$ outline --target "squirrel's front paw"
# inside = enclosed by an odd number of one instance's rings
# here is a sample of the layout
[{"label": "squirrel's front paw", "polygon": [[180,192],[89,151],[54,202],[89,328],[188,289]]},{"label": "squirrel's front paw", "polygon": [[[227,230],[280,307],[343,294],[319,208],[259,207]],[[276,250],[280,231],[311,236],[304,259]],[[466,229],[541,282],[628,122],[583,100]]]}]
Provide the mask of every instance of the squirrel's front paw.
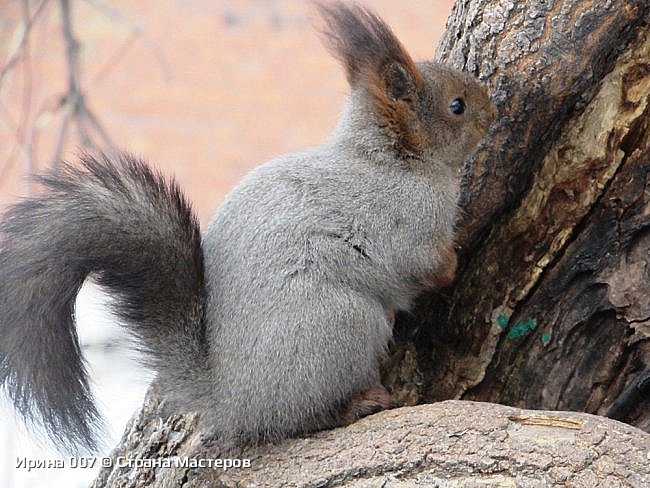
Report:
[{"label": "squirrel's front paw", "polygon": [[361,418],[378,412],[387,409],[395,408],[397,405],[383,385],[379,385],[354,395],[342,409],[340,412],[340,425],[347,425],[352,423]]},{"label": "squirrel's front paw", "polygon": [[436,274],[427,280],[427,285],[432,289],[437,290],[449,286],[454,280],[456,276],[457,266],[457,255],[453,247],[453,243],[448,245],[444,245],[439,248],[439,254],[440,264]]},{"label": "squirrel's front paw", "polygon": [[443,288],[450,285],[455,280],[458,262],[457,254],[454,249],[453,244],[448,246],[443,246],[440,251],[442,263],[440,270],[441,272],[439,279],[439,287]]}]

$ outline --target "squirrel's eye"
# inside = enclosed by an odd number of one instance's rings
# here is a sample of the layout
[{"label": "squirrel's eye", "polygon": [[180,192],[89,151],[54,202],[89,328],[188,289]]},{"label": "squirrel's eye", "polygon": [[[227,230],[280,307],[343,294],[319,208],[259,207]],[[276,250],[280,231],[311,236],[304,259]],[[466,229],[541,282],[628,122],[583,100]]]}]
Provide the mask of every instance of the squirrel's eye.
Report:
[{"label": "squirrel's eye", "polygon": [[460,115],[464,113],[466,106],[464,100],[461,98],[456,98],[451,102],[450,106],[450,110],[453,114]]}]

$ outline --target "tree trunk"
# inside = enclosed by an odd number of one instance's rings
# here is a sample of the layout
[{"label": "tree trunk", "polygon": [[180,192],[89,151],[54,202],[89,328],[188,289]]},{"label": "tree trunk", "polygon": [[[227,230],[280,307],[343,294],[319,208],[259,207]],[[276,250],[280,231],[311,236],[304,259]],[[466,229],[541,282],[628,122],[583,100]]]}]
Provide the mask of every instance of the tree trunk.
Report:
[{"label": "tree trunk", "polygon": [[497,402],[528,408],[573,410],[610,415],[650,431],[650,131],[650,75],[649,2],[641,1],[564,0],[527,2],[467,0],[456,3],[437,57],[480,76],[493,88],[501,118],[464,173],[463,209],[466,218],[460,224],[461,269],[454,287],[442,298],[424,297],[416,314],[404,318],[398,325],[398,341],[385,377],[404,403],[417,403],[456,398]]},{"label": "tree trunk", "polygon": [[[441,294],[422,297],[415,313],[398,316],[393,352],[384,365],[384,381],[397,400],[408,405],[455,398],[503,403],[525,408],[573,410],[611,416],[650,431],[650,99],[650,3],[645,0],[457,0],[438,52],[438,59],[478,75],[492,88],[501,117],[464,172],[462,205],[464,217],[459,224],[460,271],[454,286]],[[155,479],[159,486],[277,485],[281,480],[297,486],[392,486],[404,481],[446,485],[550,486],[564,482],[570,486],[647,486],[650,481],[650,435],[616,422],[583,414],[528,412],[497,405],[449,401],[438,405],[382,413],[347,427],[241,454],[253,459],[249,470],[105,469],[94,486],[145,486],[138,480]],[[115,455],[152,457],[189,456],[219,457],[194,429],[193,417],[173,417],[161,422],[155,397],[150,397],[140,417],[135,419]]]}]

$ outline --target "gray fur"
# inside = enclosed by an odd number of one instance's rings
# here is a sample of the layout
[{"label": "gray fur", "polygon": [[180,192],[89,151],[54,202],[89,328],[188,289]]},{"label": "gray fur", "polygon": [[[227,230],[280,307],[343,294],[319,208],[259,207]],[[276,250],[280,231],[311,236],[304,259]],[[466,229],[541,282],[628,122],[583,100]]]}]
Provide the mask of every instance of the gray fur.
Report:
[{"label": "gray fur", "polygon": [[[17,406],[27,417],[52,422],[51,433],[60,444],[93,446],[91,423],[97,416],[89,394],[70,315],[72,302],[85,276],[94,271],[118,298],[118,312],[130,325],[158,373],[159,386],[174,408],[201,411],[204,427],[226,446],[296,435],[340,424],[339,412],[353,396],[379,385],[378,365],[391,338],[393,312],[411,308],[414,298],[451,267],[442,250],[452,248],[457,205],[459,167],[485,133],[496,112],[484,90],[467,75],[433,63],[413,63],[387,26],[364,8],[336,3],[319,7],[326,22],[326,43],[343,63],[351,85],[350,101],[329,144],[300,153],[284,156],[258,167],[233,190],[215,215],[198,246],[195,219],[176,188],[157,175],[142,179],[133,176],[131,160],[86,162],[85,172],[67,168],[63,176],[52,176],[46,181],[51,193],[15,205],[2,225],[0,315],[21,317],[2,321],[1,374]],[[462,116],[450,113],[449,104],[461,96],[468,107]],[[59,380],[47,365],[60,363],[70,371]],[[136,164],[136,174],[147,173],[146,167]],[[60,346],[72,351],[60,356]],[[13,283],[20,283],[18,300]],[[60,398],[49,390],[65,392]],[[34,351],[44,356],[33,361]]]},{"label": "gray fur", "polygon": [[[190,208],[177,187],[132,157],[125,155],[115,161],[84,156],[81,168],[64,165],[60,171],[41,176],[39,180],[47,189],[46,193],[20,202],[6,212],[0,226],[0,380],[18,409],[28,420],[41,422],[57,445],[69,451],[80,445],[92,450],[96,447],[93,425],[98,417],[89,388],[72,316],[76,296],[85,278],[91,274],[116,297],[116,313],[121,320],[130,325],[152,367],[182,385],[188,370],[194,370],[207,359],[202,318],[204,303],[203,270],[199,228]],[[200,382],[192,387],[198,391]]]}]

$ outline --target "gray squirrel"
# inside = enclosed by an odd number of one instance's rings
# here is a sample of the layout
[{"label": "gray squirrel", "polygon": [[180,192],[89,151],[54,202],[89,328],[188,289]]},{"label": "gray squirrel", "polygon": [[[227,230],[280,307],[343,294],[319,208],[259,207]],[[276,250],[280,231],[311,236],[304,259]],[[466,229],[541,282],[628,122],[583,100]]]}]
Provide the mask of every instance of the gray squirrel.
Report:
[{"label": "gray squirrel", "polygon": [[95,450],[98,415],[91,394],[73,319],[76,294],[89,275],[115,298],[115,314],[135,337],[148,365],[157,373],[157,384],[168,405],[180,411],[199,411],[202,428],[225,446],[264,442],[346,424],[393,404],[380,381],[378,366],[391,340],[394,313],[410,309],[418,293],[447,286],[455,276],[454,228],[461,165],[485,134],[497,112],[484,88],[469,75],[433,62],[414,62],[386,24],[370,10],[355,4],[319,3],[325,45],[343,64],[351,90],[349,102],[328,144],[272,160],[251,172],[225,199],[203,235],[189,203],[175,183],[132,156],[83,155],[80,165],[66,164],[37,178],[46,191],[9,207],[0,224],[0,380],[23,418],[44,426],[54,443],[65,451]]}]

